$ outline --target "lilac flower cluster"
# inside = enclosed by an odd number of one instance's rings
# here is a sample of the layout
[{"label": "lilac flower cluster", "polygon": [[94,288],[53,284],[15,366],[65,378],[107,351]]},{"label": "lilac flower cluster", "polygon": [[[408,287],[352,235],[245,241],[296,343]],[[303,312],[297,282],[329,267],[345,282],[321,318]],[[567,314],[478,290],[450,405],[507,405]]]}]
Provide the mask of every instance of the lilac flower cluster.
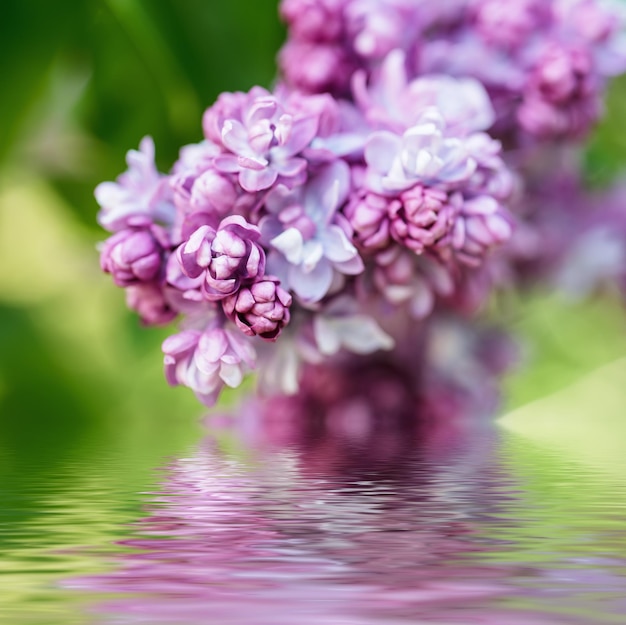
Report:
[{"label": "lilac flower cluster", "polygon": [[280,55],[280,65],[287,84],[309,93],[329,92],[342,96],[349,95],[356,71],[375,72],[389,52],[395,49],[404,50],[406,69],[412,77],[435,73],[478,79],[493,99],[497,115],[497,130],[506,140],[525,143],[530,139],[541,142],[558,139],[576,139],[585,135],[602,112],[602,94],[607,78],[626,70],[626,40],[622,31],[622,13],[620,4],[602,0],[451,0],[440,2],[421,0],[282,0],[281,13],[289,28],[289,38]]},{"label": "lilac flower cluster", "polygon": [[[495,288],[519,279],[545,253],[546,230],[532,208],[537,178],[550,177],[550,164],[537,176],[529,165],[546,160],[553,140],[580,138],[598,116],[604,79],[626,67],[617,12],[596,0],[517,0],[511,5],[489,0],[452,0],[440,3],[412,0],[284,0],[280,9],[289,27],[289,38],[279,57],[284,79],[272,92],[257,86],[247,92],[223,93],[202,117],[203,141],[184,147],[168,175],[156,171],[153,142],[148,138],[128,154],[128,172],[96,188],[100,224],[113,235],[101,245],[101,266],[127,294],[127,303],[147,325],[164,325],[179,317],[182,329],[163,343],[168,383],[189,386],[203,403],[213,405],[224,386],[236,387],[255,368],[262,392],[296,392],[304,369],[340,361],[348,354],[370,354],[387,350],[417,352],[405,361],[418,364],[423,380],[438,368],[426,334],[444,319],[460,320],[483,306]],[[527,147],[532,158],[519,158]]]}]

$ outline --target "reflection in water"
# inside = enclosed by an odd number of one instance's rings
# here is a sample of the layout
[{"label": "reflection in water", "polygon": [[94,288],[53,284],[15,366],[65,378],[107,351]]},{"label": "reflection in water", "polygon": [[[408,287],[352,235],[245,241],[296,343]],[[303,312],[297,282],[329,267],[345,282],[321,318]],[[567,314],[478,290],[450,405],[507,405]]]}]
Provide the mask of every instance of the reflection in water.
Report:
[{"label": "reflection in water", "polygon": [[[210,421],[217,429],[190,456],[169,463],[160,489],[151,495],[146,517],[137,522],[121,546],[116,569],[109,573],[76,577],[63,581],[65,587],[109,595],[93,604],[97,622],[181,625],[275,625],[409,623],[487,624],[510,625],[621,623],[626,617],[626,530],[624,510],[614,499],[619,488],[603,499],[601,477],[585,475],[576,467],[555,464],[540,474],[545,483],[533,484],[533,455],[476,421],[425,419],[403,418],[397,398],[412,399],[397,385],[397,375],[385,375],[384,368],[374,372],[358,371],[361,393],[337,372],[312,393],[306,390],[296,398],[250,403],[232,421],[228,416]],[[572,487],[590,491],[596,498],[589,504],[569,497]]]}]

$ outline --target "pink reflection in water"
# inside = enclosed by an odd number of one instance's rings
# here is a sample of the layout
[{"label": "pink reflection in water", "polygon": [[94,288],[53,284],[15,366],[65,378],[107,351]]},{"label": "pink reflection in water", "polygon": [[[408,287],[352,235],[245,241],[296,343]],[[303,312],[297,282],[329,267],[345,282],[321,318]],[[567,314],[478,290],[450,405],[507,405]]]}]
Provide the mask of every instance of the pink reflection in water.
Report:
[{"label": "pink reflection in water", "polygon": [[[556,569],[536,570],[527,565],[488,563],[503,545],[484,531],[517,496],[517,484],[502,474],[493,455],[495,439],[492,431],[473,414],[469,419],[455,400],[431,410],[432,398],[416,391],[410,376],[403,376],[389,364],[369,362],[311,371],[299,396],[250,401],[235,413],[206,420],[213,431],[189,457],[173,461],[166,469],[161,489],[153,495],[145,518],[136,523],[112,572],[67,580],[66,587],[109,595],[93,607],[101,623],[167,625],[361,625],[387,624],[526,625],[590,624],[590,620],[551,616],[538,604],[525,610],[509,608],[511,598],[519,602],[545,592],[564,602],[572,595],[571,583],[559,579]],[[226,453],[219,446],[229,436],[242,451]],[[568,571],[584,587],[590,584],[585,571]],[[611,576],[615,588],[626,588],[623,578]],[[441,406],[451,408],[442,419]],[[481,404],[467,401],[468,410]]]}]

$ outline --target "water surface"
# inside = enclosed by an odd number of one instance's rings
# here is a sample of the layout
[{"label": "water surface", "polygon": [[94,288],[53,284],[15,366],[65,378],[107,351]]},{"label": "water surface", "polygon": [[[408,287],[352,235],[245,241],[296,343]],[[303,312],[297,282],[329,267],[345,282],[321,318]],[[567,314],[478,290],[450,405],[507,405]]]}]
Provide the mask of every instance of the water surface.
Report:
[{"label": "water surface", "polygon": [[80,623],[179,625],[383,624],[424,623],[523,625],[624,623],[626,619],[626,488],[622,482],[492,426],[434,427],[416,430],[392,424],[372,431],[290,431],[289,435],[239,430],[208,435],[182,455],[164,460],[141,489],[135,484],[123,485],[130,459],[94,449],[91,463],[68,463],[38,485],[27,474],[8,476],[1,530],[5,622],[48,625]]}]

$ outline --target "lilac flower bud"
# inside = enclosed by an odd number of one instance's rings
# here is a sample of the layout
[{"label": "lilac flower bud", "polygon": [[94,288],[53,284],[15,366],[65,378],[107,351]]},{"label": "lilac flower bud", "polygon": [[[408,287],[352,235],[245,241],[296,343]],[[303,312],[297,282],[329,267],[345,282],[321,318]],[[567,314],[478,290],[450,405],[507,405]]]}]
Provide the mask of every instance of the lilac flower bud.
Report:
[{"label": "lilac flower bud", "polygon": [[164,251],[168,244],[166,232],[159,228],[154,226],[150,228],[128,228],[115,234],[105,241],[103,245],[100,259],[101,267],[104,272],[112,274],[115,284],[121,287],[126,287],[131,285],[156,280],[162,270]]},{"label": "lilac flower bud", "polygon": [[177,312],[173,310],[170,304],[166,299],[161,284],[154,282],[149,282],[145,283],[141,283],[130,286],[126,289],[126,294],[127,306],[138,313],[142,321],[146,325],[164,325],[169,323],[177,316]]},{"label": "lilac flower bud", "polygon": [[224,312],[246,334],[250,336],[259,336],[264,339],[274,341],[278,336],[283,328],[290,320],[290,307],[293,299],[285,290],[280,287],[280,280],[269,277],[265,277],[247,287],[243,287],[236,293],[224,299],[223,304]]},{"label": "lilac flower bud", "polygon": [[339,95],[347,95],[349,91],[350,78],[356,67],[350,59],[342,46],[329,43],[313,43],[306,41],[293,40],[286,43],[280,51],[278,59],[281,72],[288,84],[293,87],[306,93],[323,93],[328,92]]},{"label": "lilac flower bud", "polygon": [[230,178],[214,170],[210,169],[196,178],[192,186],[190,196],[190,207],[192,211],[199,211],[218,214],[221,218],[231,212],[238,198],[236,186]]},{"label": "lilac flower bud", "polygon": [[389,204],[390,228],[391,236],[399,243],[419,254],[423,252],[425,248],[433,245],[451,230],[457,212],[457,208],[454,203],[449,201],[446,192],[436,189],[426,188],[421,185],[416,186],[402,193],[399,201]]},{"label": "lilac flower bud", "polygon": [[545,0],[517,0],[511,3],[504,3],[500,0],[478,0],[474,8],[474,14],[476,22],[476,27],[481,36],[489,43],[506,48],[515,48],[521,45],[536,29],[542,20],[546,20]]},{"label": "lilac flower bud", "polygon": [[601,107],[593,72],[593,61],[588,51],[582,47],[569,49],[556,44],[548,47],[539,60],[534,72],[530,78],[525,98],[518,111],[518,121],[526,131],[540,138],[550,138],[568,136],[576,137],[584,134],[597,119],[601,111]]},{"label": "lilac flower bud", "polygon": [[183,385],[192,389],[201,402],[209,406],[215,403],[224,385],[235,387],[240,385],[246,372],[254,366],[256,356],[253,349],[244,337],[218,327],[213,327],[202,332],[195,330],[186,330],[166,339],[162,345],[166,378],[171,386]]},{"label": "lilac flower bud", "polygon": [[400,206],[400,202],[376,194],[363,191],[353,197],[344,210],[344,212],[354,231],[355,240],[361,248],[367,251],[381,249],[387,246],[390,240],[389,233],[389,214],[396,205]]},{"label": "lilac flower bud", "polygon": [[470,267],[476,267],[482,264],[485,258],[492,249],[509,240],[513,232],[512,219],[502,206],[493,198],[488,196],[479,196],[465,202],[454,225],[454,229],[451,235],[451,243],[457,259]]},{"label": "lilac flower bud", "polygon": [[342,18],[343,7],[347,4],[347,0],[282,0],[280,7],[280,14],[282,18],[288,25],[291,36],[299,39],[313,42],[324,41],[332,41],[340,37],[343,29]]},{"label": "lilac flower bud", "polygon": [[219,300],[236,292],[243,283],[250,282],[263,275],[265,267],[265,254],[262,247],[257,242],[260,237],[260,231],[240,216],[234,215],[222,220],[217,230],[207,225],[200,226],[177,250],[177,255],[183,271],[188,277],[193,278],[204,275],[203,289],[206,297],[211,300]]}]

